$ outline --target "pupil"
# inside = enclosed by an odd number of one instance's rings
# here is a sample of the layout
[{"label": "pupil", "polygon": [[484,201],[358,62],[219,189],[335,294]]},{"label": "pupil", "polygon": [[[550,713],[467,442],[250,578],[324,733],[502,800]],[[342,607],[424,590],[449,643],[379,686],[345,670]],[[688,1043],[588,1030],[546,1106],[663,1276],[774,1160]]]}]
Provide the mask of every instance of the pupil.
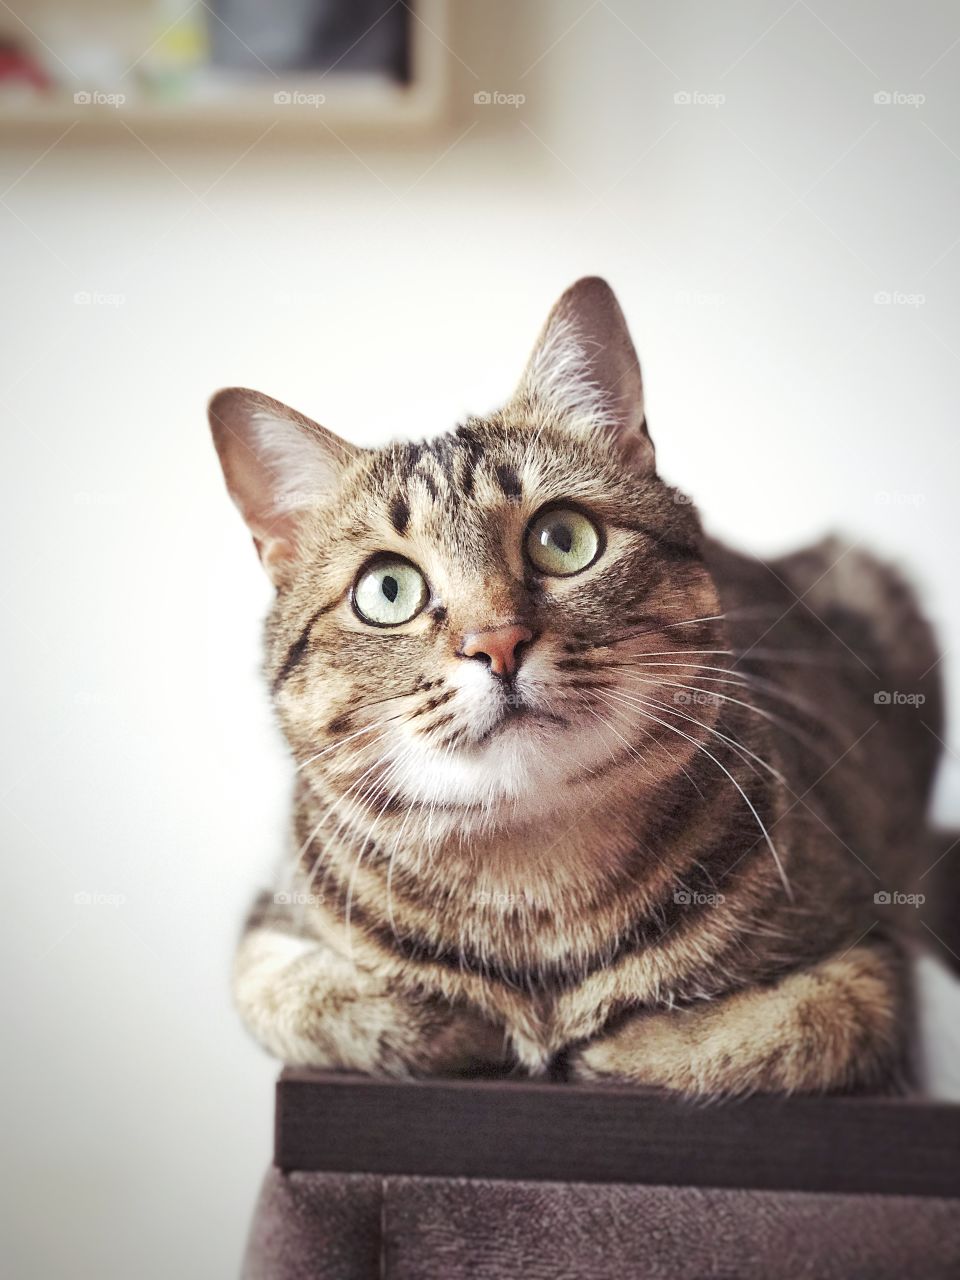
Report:
[{"label": "pupil", "polygon": [[562,524],[555,524],[551,530],[551,538],[557,548],[565,554],[570,552],[573,544],[573,533],[569,526]]},{"label": "pupil", "polygon": [[391,604],[395,602],[399,593],[399,583],[395,577],[387,575],[382,579],[381,588],[383,594]]}]

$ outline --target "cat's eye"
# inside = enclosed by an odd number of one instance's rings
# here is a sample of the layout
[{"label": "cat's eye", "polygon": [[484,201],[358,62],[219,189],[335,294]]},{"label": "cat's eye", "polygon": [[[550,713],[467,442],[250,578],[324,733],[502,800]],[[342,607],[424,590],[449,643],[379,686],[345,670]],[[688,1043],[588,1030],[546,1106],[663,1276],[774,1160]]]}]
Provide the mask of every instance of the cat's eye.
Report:
[{"label": "cat's eye", "polygon": [[525,547],[528,558],[539,572],[552,576],[568,576],[581,572],[594,562],[601,549],[601,535],[595,524],[580,510],[555,507],[540,512],[531,522],[527,529]]},{"label": "cat's eye", "polygon": [[428,599],[428,587],[423,575],[410,561],[394,556],[382,556],[368,563],[358,577],[353,590],[353,602],[355,610],[364,621],[382,627],[396,626],[409,621],[421,611]]}]

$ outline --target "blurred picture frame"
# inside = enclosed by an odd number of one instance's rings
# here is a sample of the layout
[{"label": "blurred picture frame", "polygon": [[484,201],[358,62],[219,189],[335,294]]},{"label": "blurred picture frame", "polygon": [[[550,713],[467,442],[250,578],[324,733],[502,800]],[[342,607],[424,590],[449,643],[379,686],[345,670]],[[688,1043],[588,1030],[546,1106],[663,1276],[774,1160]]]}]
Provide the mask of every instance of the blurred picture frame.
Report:
[{"label": "blurred picture frame", "polygon": [[0,135],[54,127],[77,129],[78,138],[128,137],[127,130],[209,140],[221,134],[258,128],[318,140],[370,133],[391,137],[435,131],[447,119],[449,0],[287,0],[265,7],[252,0],[211,0],[186,11],[170,0],[93,0],[38,0],[29,31],[12,21],[0,28]]}]

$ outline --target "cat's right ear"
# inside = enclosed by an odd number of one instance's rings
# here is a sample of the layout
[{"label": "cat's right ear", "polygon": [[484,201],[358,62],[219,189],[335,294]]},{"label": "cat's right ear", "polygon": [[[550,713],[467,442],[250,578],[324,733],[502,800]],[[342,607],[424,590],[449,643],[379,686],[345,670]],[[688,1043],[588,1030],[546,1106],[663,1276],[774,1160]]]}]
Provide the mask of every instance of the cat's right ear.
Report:
[{"label": "cat's right ear", "polygon": [[306,510],[327,502],[337,490],[344,470],[362,452],[294,410],[258,392],[242,388],[227,388],[214,395],[208,407],[209,421],[229,493],[249,527],[265,570],[275,585],[282,585],[296,556],[298,537]]},{"label": "cat's right ear", "polygon": [[517,392],[520,397],[537,399],[578,434],[607,436],[630,467],[641,473],[654,471],[654,451],[645,420],[643,385],[639,361],[621,308],[609,284],[597,277],[586,277],[572,284],[554,306],[533,351]]}]

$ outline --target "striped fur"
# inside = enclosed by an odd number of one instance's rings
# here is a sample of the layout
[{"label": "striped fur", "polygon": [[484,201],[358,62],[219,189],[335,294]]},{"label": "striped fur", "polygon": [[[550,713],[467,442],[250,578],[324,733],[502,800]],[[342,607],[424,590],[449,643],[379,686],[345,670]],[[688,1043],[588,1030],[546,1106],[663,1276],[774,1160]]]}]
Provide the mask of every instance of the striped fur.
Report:
[{"label": "striped fur", "polygon": [[[902,1078],[909,1007],[897,911],[884,920],[876,889],[907,891],[936,756],[915,705],[874,703],[878,689],[922,694],[925,724],[940,731],[935,645],[907,587],[886,566],[831,541],[767,565],[736,554],[704,537],[695,508],[657,475],[643,413],[639,369],[617,305],[601,281],[581,281],[560,300],[511,403],[434,440],[356,451],[265,396],[233,390],[215,398],[210,414],[227,479],[279,590],[267,625],[265,671],[297,770],[291,848],[275,887],[253,910],[237,956],[235,992],[244,1019],[267,1049],[290,1062],[404,1074],[494,1068],[643,1081],[694,1094],[887,1086]],[[426,574],[432,599],[414,620],[391,630],[367,626],[350,605],[357,570],[377,552],[402,554]],[[589,513],[602,532],[603,554],[573,578],[543,578],[523,556],[524,529],[549,503],[570,503]],[[509,690],[458,651],[463,634],[503,623],[525,625],[534,635]],[[502,719],[509,698],[528,709],[525,719]]]}]

